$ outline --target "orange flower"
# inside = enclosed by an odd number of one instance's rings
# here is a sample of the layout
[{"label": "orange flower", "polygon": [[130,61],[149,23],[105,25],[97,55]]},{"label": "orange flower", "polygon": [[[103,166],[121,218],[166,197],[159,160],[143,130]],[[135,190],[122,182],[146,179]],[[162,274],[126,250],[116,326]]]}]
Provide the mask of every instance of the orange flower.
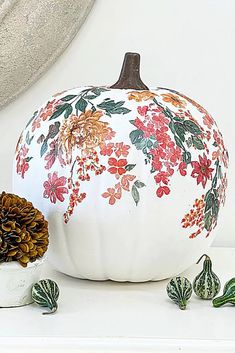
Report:
[{"label": "orange flower", "polygon": [[80,116],[72,115],[67,119],[64,122],[61,128],[59,139],[60,143],[65,150],[67,158],[67,162],[70,163],[72,158],[72,151],[76,146],[80,148],[87,154],[92,150],[99,145],[104,142],[108,134],[110,134],[110,129],[107,122],[99,121],[103,114],[101,111],[96,111],[88,110],[84,113],[81,113]]},{"label": "orange flower", "polygon": [[180,99],[177,95],[169,93],[165,93],[167,94],[161,94],[162,98],[163,96],[163,101],[168,102],[166,103],[171,103],[172,105],[176,107],[183,108],[185,107],[187,103],[183,100]]},{"label": "orange flower", "polygon": [[130,93],[129,91],[128,99],[131,100],[135,100],[137,102],[146,101],[152,99],[156,96],[156,94],[150,91],[131,91]]}]

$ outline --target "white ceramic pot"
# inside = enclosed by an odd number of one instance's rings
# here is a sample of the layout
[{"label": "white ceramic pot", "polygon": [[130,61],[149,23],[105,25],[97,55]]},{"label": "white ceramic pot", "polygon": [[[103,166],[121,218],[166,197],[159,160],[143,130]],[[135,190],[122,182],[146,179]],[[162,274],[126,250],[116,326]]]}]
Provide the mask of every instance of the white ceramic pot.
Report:
[{"label": "white ceramic pot", "polygon": [[213,241],[214,235],[213,230],[217,224],[219,209],[224,205],[226,185],[226,171],[228,164],[228,157],[221,134],[215,122],[207,111],[193,100],[173,90],[162,88],[148,90],[138,77],[138,56],[127,55],[120,79],[116,85],[109,87],[80,87],[56,95],[35,112],[22,134],[17,146],[15,159],[13,184],[14,192],[31,200],[45,215],[49,221],[50,237],[49,259],[58,270],[73,276],[97,280],[136,281],[158,280],[178,274],[194,263]]},{"label": "white ceramic pot", "polygon": [[39,281],[44,262],[43,258],[32,263],[28,263],[27,267],[22,267],[18,262],[14,261],[0,264],[0,307],[14,307],[26,305],[32,303],[31,289],[34,284]]}]

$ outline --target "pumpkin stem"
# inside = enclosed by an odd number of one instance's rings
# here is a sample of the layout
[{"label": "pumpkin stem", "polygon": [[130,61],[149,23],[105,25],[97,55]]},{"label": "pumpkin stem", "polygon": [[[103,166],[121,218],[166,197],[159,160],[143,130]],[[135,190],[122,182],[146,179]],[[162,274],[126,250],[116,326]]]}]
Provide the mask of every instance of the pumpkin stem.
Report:
[{"label": "pumpkin stem", "polygon": [[125,55],[120,75],[118,81],[113,85],[109,88],[118,89],[125,89],[144,90],[148,90],[148,88],[142,81],[140,77],[140,55],[137,53],[133,53],[129,52],[125,54]]},{"label": "pumpkin stem", "polygon": [[200,264],[199,263],[204,256],[205,258],[205,260],[210,260],[210,258],[207,254],[203,254],[196,263],[196,264]]}]

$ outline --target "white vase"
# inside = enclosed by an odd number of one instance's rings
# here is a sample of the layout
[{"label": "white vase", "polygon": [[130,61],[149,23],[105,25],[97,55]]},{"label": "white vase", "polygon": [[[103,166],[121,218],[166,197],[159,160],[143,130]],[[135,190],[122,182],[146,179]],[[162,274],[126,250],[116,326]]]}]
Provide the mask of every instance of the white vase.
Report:
[{"label": "white vase", "polygon": [[200,105],[183,94],[166,88],[146,89],[124,89],[119,87],[80,87],[56,95],[35,112],[22,134],[17,144],[13,177],[13,188],[14,192],[32,201],[34,205],[44,213],[49,222],[50,238],[49,260],[60,271],[76,277],[98,280],[135,281],[160,280],[180,273],[195,262],[206,250],[213,240],[215,235],[213,231],[217,223],[218,214],[224,203],[225,197],[228,156],[221,134],[215,122],[207,111]]},{"label": "white vase", "polygon": [[22,267],[18,262],[14,261],[0,264],[0,307],[14,307],[26,305],[32,303],[31,289],[34,284],[39,281],[41,273],[43,267],[44,259],[40,259],[32,263],[28,263],[28,267]]}]

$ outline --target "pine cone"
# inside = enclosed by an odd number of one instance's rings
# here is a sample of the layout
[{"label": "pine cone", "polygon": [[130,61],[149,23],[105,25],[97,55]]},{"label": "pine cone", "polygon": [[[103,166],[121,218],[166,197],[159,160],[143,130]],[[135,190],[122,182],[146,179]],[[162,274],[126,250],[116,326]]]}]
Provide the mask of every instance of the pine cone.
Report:
[{"label": "pine cone", "polygon": [[27,266],[28,262],[33,262],[37,259],[43,256],[47,249],[48,245],[48,223],[40,211],[33,207],[32,203],[27,201],[27,200],[16,195],[3,192],[0,195],[0,263],[3,262],[18,261],[23,267]]}]

